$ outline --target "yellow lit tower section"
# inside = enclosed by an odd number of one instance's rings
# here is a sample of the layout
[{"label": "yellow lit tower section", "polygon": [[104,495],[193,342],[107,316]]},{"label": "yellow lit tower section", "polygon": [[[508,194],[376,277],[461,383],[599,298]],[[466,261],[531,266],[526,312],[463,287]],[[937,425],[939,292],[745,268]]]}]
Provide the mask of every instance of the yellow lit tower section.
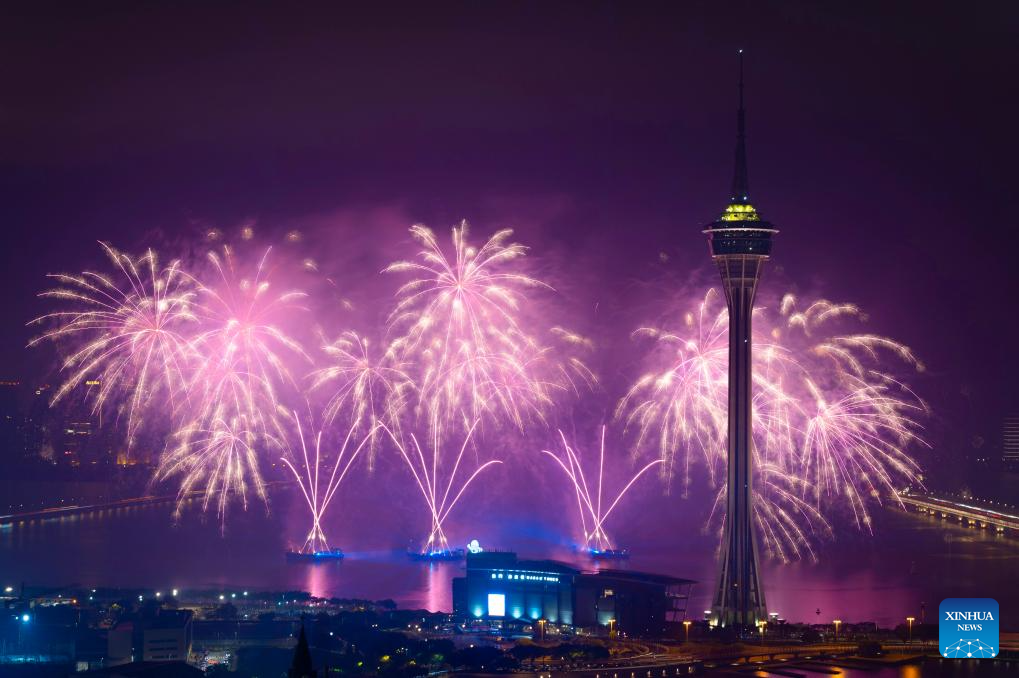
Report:
[{"label": "yellow lit tower section", "polygon": [[733,628],[740,635],[752,633],[757,624],[767,619],[765,596],[761,584],[757,547],[753,524],[752,445],[752,314],[756,290],[764,264],[770,255],[773,235],[778,232],[769,223],[762,220],[750,202],[745,143],[745,118],[743,102],[743,62],[741,49],[739,57],[739,101],[734,176],[730,201],[720,217],[706,227],[712,257],[719,270],[727,302],[729,321],[728,442],[727,506],[720,554],[719,575],[713,597],[712,616],[715,624]]}]

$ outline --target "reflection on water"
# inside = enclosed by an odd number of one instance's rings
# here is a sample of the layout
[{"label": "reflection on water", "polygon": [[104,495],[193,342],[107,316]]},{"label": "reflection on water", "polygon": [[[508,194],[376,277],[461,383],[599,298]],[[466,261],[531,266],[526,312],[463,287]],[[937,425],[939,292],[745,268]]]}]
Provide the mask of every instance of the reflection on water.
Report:
[{"label": "reflection on water", "polygon": [[[1002,678],[1019,674],[1015,662],[1007,663],[1003,661],[957,660],[929,659],[919,664],[911,664],[871,668],[851,668],[834,665],[825,665],[823,670],[816,670],[810,665],[805,666],[793,663],[783,665],[782,670],[806,678],[831,678],[835,677],[852,678]],[[776,674],[759,671],[752,674],[761,678],[776,678]]]},{"label": "reflection on water", "polygon": [[[0,585],[28,584],[197,588],[302,589],[317,596],[392,599],[402,606],[441,610],[451,609],[451,579],[462,571],[462,563],[422,563],[410,561],[402,549],[392,547],[371,551],[348,550],[345,561],[315,564],[286,562],[287,534],[302,532],[279,516],[287,513],[252,510],[232,515],[223,536],[215,519],[206,522],[198,511],[187,512],[179,525],[170,524],[168,506],[143,506],[102,510],[83,515],[30,521],[0,528]],[[871,620],[885,626],[898,624],[908,615],[933,620],[940,600],[947,597],[995,597],[1001,605],[1003,630],[1019,627],[1019,587],[1013,586],[1019,543],[1013,539],[890,510],[880,513],[875,537],[850,536],[820,549],[818,562],[766,563],[763,569],[769,608],[794,621]],[[710,535],[663,539],[650,532],[627,543],[634,555],[623,567],[698,579],[690,609],[693,617],[706,608],[714,575],[715,543]],[[518,550],[523,557],[552,557],[592,567],[562,545],[511,535],[502,546]]]}]

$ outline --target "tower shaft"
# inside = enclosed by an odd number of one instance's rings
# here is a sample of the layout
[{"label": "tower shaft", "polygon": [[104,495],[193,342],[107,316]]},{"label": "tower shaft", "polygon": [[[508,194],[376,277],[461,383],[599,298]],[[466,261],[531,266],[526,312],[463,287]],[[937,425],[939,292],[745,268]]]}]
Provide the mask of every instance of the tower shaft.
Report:
[{"label": "tower shaft", "polygon": [[716,257],[727,301],[729,321],[728,449],[727,500],[719,576],[713,600],[713,614],[720,625],[740,628],[753,627],[757,622],[766,619],[766,604],[760,579],[756,541],[753,525],[752,359],[752,317],[756,289],[766,257],[755,255],[728,255]]}]

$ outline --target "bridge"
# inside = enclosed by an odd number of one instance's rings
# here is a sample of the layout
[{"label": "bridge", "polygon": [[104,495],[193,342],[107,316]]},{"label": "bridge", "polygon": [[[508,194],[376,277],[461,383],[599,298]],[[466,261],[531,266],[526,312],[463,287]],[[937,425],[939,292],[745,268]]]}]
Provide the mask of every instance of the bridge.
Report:
[{"label": "bridge", "polygon": [[987,529],[993,529],[999,533],[1019,534],[1019,511],[1009,505],[931,494],[917,493],[907,490],[895,494],[895,499],[902,504],[919,512],[946,519],[953,519],[962,524]]}]

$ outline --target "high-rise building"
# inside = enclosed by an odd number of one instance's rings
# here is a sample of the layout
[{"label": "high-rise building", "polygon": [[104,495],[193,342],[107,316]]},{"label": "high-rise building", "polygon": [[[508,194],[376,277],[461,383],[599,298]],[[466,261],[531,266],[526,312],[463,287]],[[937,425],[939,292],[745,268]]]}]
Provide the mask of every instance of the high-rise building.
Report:
[{"label": "high-rise building", "polygon": [[85,417],[77,416],[65,417],[62,427],[61,436],[62,443],[60,447],[60,462],[73,466],[81,465],[84,457],[89,450],[90,443],[94,432],[92,422]]},{"label": "high-rise building", "polygon": [[761,585],[756,538],[753,525],[752,348],[751,322],[756,290],[765,263],[770,255],[773,235],[777,232],[770,223],[763,221],[750,201],[745,138],[745,114],[743,102],[743,62],[741,49],[739,57],[739,100],[734,175],[729,203],[719,218],[706,227],[712,257],[719,269],[727,302],[729,323],[728,450],[727,500],[718,579],[713,597],[712,616],[715,623],[742,632],[767,619],[765,596]]},{"label": "high-rise building", "polygon": [[1004,417],[1002,435],[1002,459],[1007,467],[1019,466],[1019,416]]},{"label": "high-rise building", "polygon": [[20,382],[13,380],[0,380],[0,459],[7,461],[24,455],[23,419],[20,412],[19,401]]},{"label": "high-rise building", "polygon": [[51,388],[47,383],[35,389],[29,403],[25,419],[25,454],[29,457],[38,457],[53,460],[55,456],[54,452],[51,432],[53,421],[49,403],[52,392]]}]

